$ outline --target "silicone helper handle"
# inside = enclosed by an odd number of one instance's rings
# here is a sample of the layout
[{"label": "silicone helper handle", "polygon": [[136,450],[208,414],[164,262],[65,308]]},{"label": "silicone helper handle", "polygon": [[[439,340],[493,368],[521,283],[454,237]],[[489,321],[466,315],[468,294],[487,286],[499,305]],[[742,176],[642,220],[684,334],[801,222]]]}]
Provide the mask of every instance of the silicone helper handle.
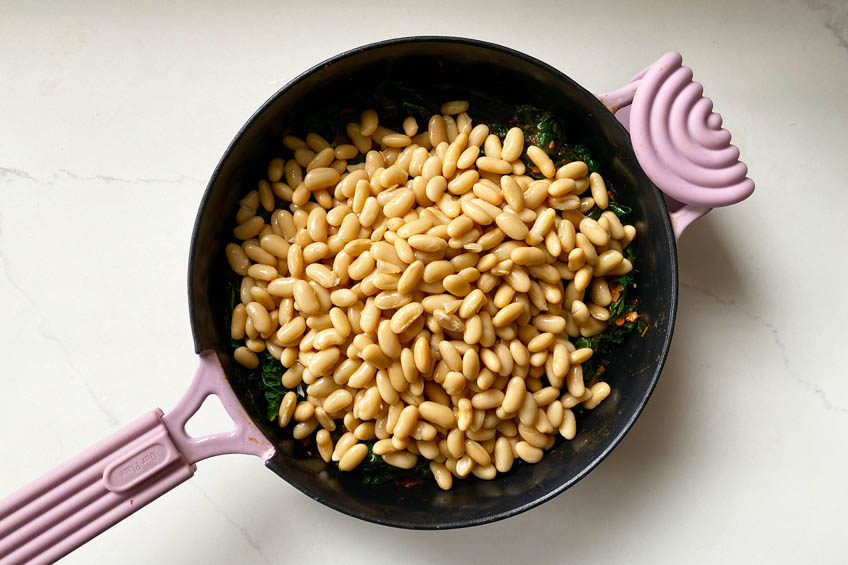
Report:
[{"label": "silicone helper handle", "polygon": [[[195,462],[211,456],[226,453],[241,453],[269,458],[274,450],[245,413],[231,389],[214,353],[207,351],[200,354],[200,366],[189,389],[172,413],[165,415],[158,409],[151,411],[8,498],[0,502],[0,564],[35,563],[52,563],[194,475]],[[192,439],[183,428],[210,393],[217,395],[235,424],[233,432]]]},{"label": "silicone helper handle", "polygon": [[739,159],[739,149],[730,144],[731,134],[722,128],[722,117],[713,111],[713,101],[702,96],[704,87],[694,81],[691,69],[684,67],[680,53],[670,52],[643,70],[621,89],[597,96],[601,101],[630,132],[634,152],[646,174],[664,194],[669,207],[674,232],[677,239],[689,225],[715,207],[734,204],[750,196],[754,189],[754,182],[747,177],[747,167]]}]

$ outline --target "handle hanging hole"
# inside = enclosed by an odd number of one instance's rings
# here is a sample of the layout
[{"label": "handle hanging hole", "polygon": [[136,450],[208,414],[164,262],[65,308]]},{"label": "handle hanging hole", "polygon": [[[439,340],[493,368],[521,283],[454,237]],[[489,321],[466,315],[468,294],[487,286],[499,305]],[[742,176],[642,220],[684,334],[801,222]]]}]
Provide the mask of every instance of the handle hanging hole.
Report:
[{"label": "handle hanging hole", "polygon": [[197,439],[215,434],[224,433],[231,433],[235,428],[235,424],[225,409],[217,395],[213,394],[209,394],[195,414],[191,416],[184,426],[186,433],[191,437]]}]

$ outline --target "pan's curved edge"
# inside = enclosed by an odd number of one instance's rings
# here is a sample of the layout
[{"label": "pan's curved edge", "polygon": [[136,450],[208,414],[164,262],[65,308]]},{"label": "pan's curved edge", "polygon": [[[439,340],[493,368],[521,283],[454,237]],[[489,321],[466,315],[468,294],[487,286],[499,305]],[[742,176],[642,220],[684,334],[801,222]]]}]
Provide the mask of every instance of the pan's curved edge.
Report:
[{"label": "pan's curved edge", "polygon": [[[386,40],[365,45],[351,49],[319,63],[295,77],[266,100],[248,119],[230,142],[210,177],[200,203],[192,232],[189,257],[188,284],[190,319],[195,348],[198,353],[208,347],[198,340],[200,322],[197,318],[194,283],[197,279],[197,239],[202,227],[204,212],[215,184],[223,166],[236,146],[262,113],[281,96],[306,77],[321,69],[353,55],[374,49],[410,43],[442,42],[463,44],[500,51],[521,59],[557,76],[585,94],[596,107],[598,118],[609,119],[626,135],[626,130],[592,93],[557,69],[540,60],[520,52],[498,44],[473,39],[445,36],[414,36]],[[575,484],[598,466],[617,446],[627,434],[643,411],[654,391],[667,358],[673,336],[677,313],[679,288],[676,242],[670,220],[666,212],[663,228],[670,258],[672,284],[670,289],[667,330],[653,374],[648,384],[646,393],[619,433],[611,439],[605,449],[579,473],[558,487],[527,503],[506,511],[480,518],[450,522],[411,523],[391,517],[372,517],[354,513],[326,497],[322,497],[298,484],[291,483],[299,490],[311,498],[344,514],[380,525],[408,529],[434,530],[451,529],[476,526],[498,521],[527,511],[550,500]],[[667,212],[666,206],[658,189],[651,183],[656,205]],[[278,465],[273,458],[265,462],[266,466],[277,474],[283,476],[281,472],[275,469]]]}]

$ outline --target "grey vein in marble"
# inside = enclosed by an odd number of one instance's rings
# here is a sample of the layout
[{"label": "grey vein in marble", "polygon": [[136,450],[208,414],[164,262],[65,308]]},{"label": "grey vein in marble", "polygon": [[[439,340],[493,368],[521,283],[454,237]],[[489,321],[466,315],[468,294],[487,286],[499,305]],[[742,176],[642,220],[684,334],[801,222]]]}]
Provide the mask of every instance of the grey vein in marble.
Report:
[{"label": "grey vein in marble", "polygon": [[126,178],[107,175],[97,175],[85,176],[66,169],[60,169],[52,173],[52,179],[39,178],[24,170],[12,167],[0,167],[0,179],[17,179],[48,184],[54,183],[61,177],[79,181],[94,181],[110,183],[141,184],[157,184],[161,183],[178,184],[189,182],[205,184],[206,180],[184,175],[179,175],[172,177],[148,177]]},{"label": "grey vein in marble", "polygon": [[839,45],[844,49],[848,50],[848,4],[843,0],[834,1],[832,0],[808,0],[809,6],[815,10],[824,12],[826,19],[824,25],[833,35]]},{"label": "grey vein in marble", "polygon": [[258,539],[251,534],[246,527],[242,526],[230,517],[221,506],[210,497],[195,481],[190,484],[198,490],[203,497],[210,503],[214,510],[218,513],[239,532],[247,544],[253,548],[261,559],[266,563],[273,563],[272,559],[265,554]]},{"label": "grey vein in marble", "polygon": [[826,410],[844,414],[848,412],[848,408],[835,404],[829,399],[826,391],[811,380],[796,373],[791,364],[787,349],[781,338],[777,329],[760,315],[749,312],[738,305],[728,301],[708,290],[682,281],[679,286],[698,293],[711,299],[722,306],[735,308],[748,318],[758,323],[771,334],[773,342],[779,351],[783,366],[791,378],[819,398]]},{"label": "grey vein in marble", "polygon": [[0,178],[9,177],[13,177],[31,181],[38,182],[38,180],[25,171],[16,168],[6,167],[0,167]]},{"label": "grey vein in marble", "polygon": [[98,409],[105,417],[109,426],[114,429],[118,426],[119,420],[115,415],[99,397],[83,376],[82,372],[76,367],[72,360],[69,352],[65,345],[50,328],[47,317],[40,311],[35,302],[29,295],[24,287],[15,281],[10,268],[10,263],[3,250],[2,216],[0,216],[0,270],[10,285],[18,291],[38,318],[38,332],[43,338],[56,344],[73,374],[80,382]]}]

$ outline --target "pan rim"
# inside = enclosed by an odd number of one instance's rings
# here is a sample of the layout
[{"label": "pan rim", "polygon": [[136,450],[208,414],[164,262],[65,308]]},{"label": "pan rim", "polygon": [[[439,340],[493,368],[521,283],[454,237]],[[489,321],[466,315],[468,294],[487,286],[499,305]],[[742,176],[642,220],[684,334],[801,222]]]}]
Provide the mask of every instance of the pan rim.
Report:
[{"label": "pan rim", "polygon": [[[673,337],[677,314],[679,290],[679,276],[676,244],[667,207],[660,191],[641,168],[637,172],[652,189],[656,204],[661,207],[663,222],[662,228],[669,258],[671,280],[665,336],[645,393],[618,433],[610,438],[600,453],[579,472],[557,486],[525,503],[504,511],[484,516],[440,522],[411,522],[388,516],[364,516],[318,493],[312,491],[295,481],[285,480],[310,498],[346,515],[380,525],[410,530],[443,530],[477,526],[502,520],[523,513],[552,499],[579,482],[609,456],[632,428],[654,392],[667,359]],[[378,41],[344,51],[315,65],[291,79],[259,106],[243,124],[230,142],[211,174],[198,208],[192,232],[188,271],[189,310],[192,333],[197,354],[203,349],[199,344],[193,286],[197,241],[201,220],[213,188],[224,165],[230,159],[234,149],[261,115],[291,88],[316,72],[349,57],[377,49],[414,43],[446,43],[466,45],[500,52],[515,57],[557,77],[579,91],[596,109],[595,120],[611,119],[628,142],[627,149],[632,153],[629,134],[608,109],[589,91],[558,69],[530,55],[496,43],[462,37],[425,35],[400,37]],[[266,466],[274,461],[268,460]]]}]

